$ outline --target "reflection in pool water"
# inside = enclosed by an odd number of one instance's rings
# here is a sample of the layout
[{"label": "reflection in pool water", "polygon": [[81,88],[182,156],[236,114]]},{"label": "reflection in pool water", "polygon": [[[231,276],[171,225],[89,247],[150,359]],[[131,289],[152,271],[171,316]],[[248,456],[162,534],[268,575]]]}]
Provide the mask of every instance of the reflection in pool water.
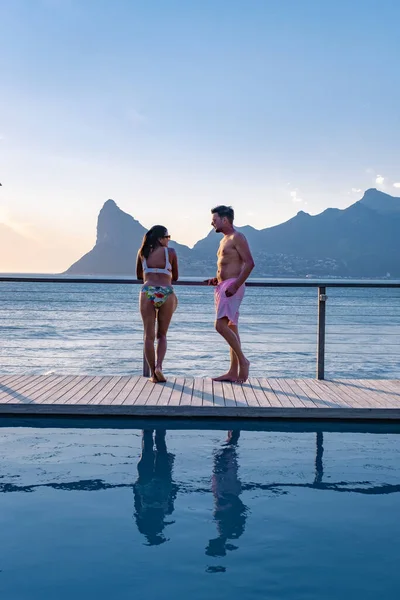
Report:
[{"label": "reflection in pool water", "polygon": [[138,465],[138,479],[134,486],[135,504],[135,518],[139,532],[145,536],[149,545],[158,545],[166,541],[164,527],[172,522],[165,518],[174,512],[174,502],[179,487],[172,480],[172,470],[175,456],[167,451],[165,438],[166,430],[156,430],[153,441],[153,430],[144,430],[142,437],[142,453]]},{"label": "reflection in pool water", "polygon": [[225,446],[214,452],[212,483],[212,490],[214,498],[214,517],[219,537],[210,540],[205,553],[210,556],[226,556],[226,551],[236,550],[237,546],[228,542],[228,540],[237,540],[244,533],[247,509],[240,498],[242,489],[238,474],[238,464],[236,448],[240,435],[240,431],[230,431]]},{"label": "reflection in pool water", "polygon": [[191,599],[268,597],[287,600],[394,597],[400,583],[397,542],[400,532],[398,509],[400,486],[400,436],[395,433],[361,431],[350,433],[315,431],[215,431],[150,429],[144,430],[59,429],[2,427],[0,442],[0,593],[6,600],[84,598],[131,598],[143,593],[158,599],[190,594]]}]

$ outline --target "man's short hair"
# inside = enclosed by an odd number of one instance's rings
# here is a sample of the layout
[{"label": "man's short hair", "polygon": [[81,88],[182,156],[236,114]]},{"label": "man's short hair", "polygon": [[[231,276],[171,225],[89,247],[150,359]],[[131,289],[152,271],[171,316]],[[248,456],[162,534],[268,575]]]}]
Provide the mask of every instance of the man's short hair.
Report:
[{"label": "man's short hair", "polygon": [[212,215],[213,214],[217,214],[221,218],[226,217],[230,223],[233,223],[234,217],[234,210],[231,206],[219,205],[211,210]]}]

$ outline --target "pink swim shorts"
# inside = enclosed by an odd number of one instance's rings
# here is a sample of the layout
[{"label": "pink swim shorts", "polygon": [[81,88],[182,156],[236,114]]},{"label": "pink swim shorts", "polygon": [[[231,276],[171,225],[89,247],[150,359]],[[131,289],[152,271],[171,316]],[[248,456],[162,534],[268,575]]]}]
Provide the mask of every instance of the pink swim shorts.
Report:
[{"label": "pink swim shorts", "polygon": [[238,324],[240,305],[243,299],[245,291],[245,285],[243,284],[233,296],[227,297],[225,292],[229,285],[233,283],[236,279],[232,278],[221,282],[216,286],[214,294],[215,294],[215,301],[216,319],[227,317],[234,325]]}]

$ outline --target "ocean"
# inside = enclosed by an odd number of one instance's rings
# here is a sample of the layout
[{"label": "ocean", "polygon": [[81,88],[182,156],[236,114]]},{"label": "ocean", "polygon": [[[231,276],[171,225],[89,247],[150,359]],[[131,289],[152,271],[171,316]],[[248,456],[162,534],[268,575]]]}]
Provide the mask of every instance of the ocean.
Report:
[{"label": "ocean", "polygon": [[[142,327],[138,306],[139,286],[133,285],[109,284],[0,282],[0,330],[1,342],[0,373],[125,374],[142,373]],[[400,361],[400,289],[366,288],[328,288],[325,378],[398,378]],[[317,288],[275,288],[248,288],[241,308],[240,327],[243,348],[251,363],[251,376],[314,377],[316,368],[317,315]],[[229,358],[226,344],[214,330],[213,289],[205,287],[180,286],[175,289],[180,302],[169,331],[165,373],[171,376],[213,376],[223,372],[228,368]]]}]

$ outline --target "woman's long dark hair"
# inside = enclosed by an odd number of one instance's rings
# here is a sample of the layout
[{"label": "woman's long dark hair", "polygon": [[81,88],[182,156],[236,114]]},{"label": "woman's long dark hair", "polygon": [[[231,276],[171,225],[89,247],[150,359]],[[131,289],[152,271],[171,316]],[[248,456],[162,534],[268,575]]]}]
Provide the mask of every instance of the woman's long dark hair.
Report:
[{"label": "woman's long dark hair", "polygon": [[160,245],[159,239],[167,235],[167,229],[163,226],[159,225],[155,225],[144,235],[142,245],[139,251],[140,257],[147,259],[153,250]]}]

